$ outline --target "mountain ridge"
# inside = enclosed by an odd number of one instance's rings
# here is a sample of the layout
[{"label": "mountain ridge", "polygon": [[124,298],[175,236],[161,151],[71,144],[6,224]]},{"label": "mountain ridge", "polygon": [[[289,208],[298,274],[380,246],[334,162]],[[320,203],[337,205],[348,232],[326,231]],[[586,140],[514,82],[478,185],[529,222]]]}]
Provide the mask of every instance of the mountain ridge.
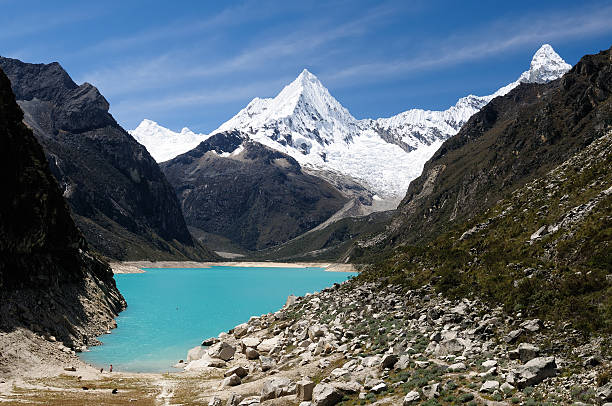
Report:
[{"label": "mountain ridge", "polygon": [[19,104],[24,113],[24,119],[45,150],[50,169],[60,185],[71,209],[75,221],[92,247],[107,257],[117,259],[142,259],[149,257],[161,259],[210,259],[215,257],[193,239],[187,228],[174,192],[156,163],[144,148],[120,127],[108,111],[109,103],[89,82],[78,86],[59,64],[30,64],[14,59],[0,57],[0,67],[7,73]]},{"label": "mountain ridge", "polygon": [[[255,98],[243,109],[213,132],[237,129],[247,133],[253,140],[292,156],[306,169],[331,171],[352,177],[374,193],[386,198],[394,199],[404,195],[410,181],[418,176],[424,163],[444,140],[455,134],[472,115],[495,97],[505,94],[520,83],[532,81],[546,81],[557,77],[571,67],[546,43],[534,55],[529,68],[515,81],[501,88],[492,95],[484,96],[469,95],[459,99],[456,104],[443,111],[412,109],[388,118],[357,120],[336,100],[314,75],[305,69],[294,81],[283,88],[275,98]],[[146,146],[153,150],[164,149],[155,141],[148,137]],[[132,130],[131,135],[144,141],[146,137],[143,131]]]},{"label": "mountain ridge", "polygon": [[[113,327],[114,318],[127,304],[117,288],[110,267],[93,253],[72,218],[57,182],[51,173],[42,148],[31,131],[23,122],[23,114],[17,103],[8,78],[0,68],[0,179],[5,189],[0,196],[0,333],[0,372],[3,376],[15,369],[39,368],[42,360],[53,358],[54,354],[40,352],[34,356],[30,353],[42,340],[41,336],[53,337],[72,349],[97,342],[96,337]],[[17,340],[26,351],[15,351],[13,341]]]}]

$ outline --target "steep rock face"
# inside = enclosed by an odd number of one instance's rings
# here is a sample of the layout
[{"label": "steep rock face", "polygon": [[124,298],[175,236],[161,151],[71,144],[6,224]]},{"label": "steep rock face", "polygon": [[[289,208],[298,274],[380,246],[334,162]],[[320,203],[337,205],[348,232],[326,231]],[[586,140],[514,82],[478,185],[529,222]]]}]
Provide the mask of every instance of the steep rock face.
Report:
[{"label": "steep rock face", "polygon": [[331,185],[316,177],[303,173],[299,164],[291,157],[247,139],[246,135],[237,131],[215,134],[196,148],[161,165],[162,169],[177,192],[188,225],[225,237],[249,250],[261,249],[284,242],[317,226],[341,208],[347,199]]},{"label": "steep rock face", "polygon": [[470,119],[457,135],[447,140],[427,163],[421,176],[412,182],[405,198],[399,206],[397,216],[386,236],[386,242],[392,244],[421,241],[490,207],[501,198],[529,181],[551,169],[602,136],[612,124],[612,61],[609,49],[596,55],[587,55],[559,80],[546,84],[522,84],[505,96],[496,98]]},{"label": "steep rock face", "polygon": [[[75,225],[55,179],[50,172],[43,150],[30,130],[22,123],[23,115],[16,102],[7,76],[0,69],[0,180],[3,186],[3,192],[0,196],[0,331],[9,332],[22,326],[41,334],[54,336],[68,345],[80,345],[95,342],[95,337],[108,329],[114,316],[125,307],[125,301],[117,289],[110,267],[90,253],[85,240]],[[7,366],[5,360],[12,354],[0,354],[0,372]]]},{"label": "steep rock face", "polygon": [[209,251],[193,240],[187,228],[175,195],[158,166],[145,149],[120,127],[108,112],[109,104],[95,87],[87,83],[77,86],[59,64],[30,64],[7,58],[0,58],[0,65],[7,73],[20,106],[25,114],[25,121],[44,148],[53,174],[60,185],[72,211],[73,217],[91,245],[102,254],[115,259],[207,259],[212,257]]}]

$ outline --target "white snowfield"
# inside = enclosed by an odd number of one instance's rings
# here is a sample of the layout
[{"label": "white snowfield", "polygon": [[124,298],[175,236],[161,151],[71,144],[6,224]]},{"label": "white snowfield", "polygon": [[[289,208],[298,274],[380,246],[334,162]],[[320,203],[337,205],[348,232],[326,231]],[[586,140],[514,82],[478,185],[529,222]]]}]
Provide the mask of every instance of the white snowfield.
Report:
[{"label": "white snowfield", "polygon": [[[305,70],[274,98],[255,98],[243,109],[211,134],[224,131],[239,130],[247,134],[250,139],[292,156],[304,167],[335,172],[352,177],[379,196],[386,199],[396,199],[404,196],[410,182],[420,175],[424,164],[447,138],[457,133],[463,124],[475,113],[495,97],[504,95],[521,83],[544,83],[558,78],[572,68],[546,43],[535,54],[531,62],[530,69],[521,74],[517,80],[501,88],[492,95],[482,96],[469,95],[458,100],[455,105],[444,111],[412,109],[388,118],[357,120],[332,96],[315,75]],[[185,128],[181,133],[175,133],[149,120],[144,120],[136,129],[130,132],[136,140],[143,144],[158,162],[170,159],[195,147],[199,141],[206,139],[206,135],[196,134]]]},{"label": "white snowfield", "polygon": [[145,146],[153,158],[158,162],[163,162],[169,160],[194,148],[210,136],[208,135],[195,133],[185,127],[178,133],[166,128],[151,120],[144,119],[136,129],[128,131],[139,143]]}]

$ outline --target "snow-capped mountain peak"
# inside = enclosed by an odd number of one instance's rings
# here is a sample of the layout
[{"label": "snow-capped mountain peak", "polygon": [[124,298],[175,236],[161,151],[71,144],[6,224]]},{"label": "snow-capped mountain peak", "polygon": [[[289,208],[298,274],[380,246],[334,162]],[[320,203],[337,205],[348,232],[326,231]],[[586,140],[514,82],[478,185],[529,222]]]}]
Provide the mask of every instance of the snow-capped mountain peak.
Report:
[{"label": "snow-capped mountain peak", "polygon": [[185,127],[178,133],[171,130],[160,125],[156,122],[145,118],[134,130],[128,131],[136,141],[145,146],[153,158],[158,162],[166,161],[175,157],[194,148],[209,136],[205,134],[198,134]]},{"label": "snow-capped mountain peak", "polygon": [[283,88],[276,97],[263,99],[255,98],[242,110],[235,116],[217,129],[213,133],[237,129],[248,133],[256,140],[264,143],[270,139],[279,144],[297,149],[303,154],[308,154],[319,148],[314,145],[322,146],[337,141],[348,142],[359,133],[358,122],[331,94],[315,75],[304,69],[295,80]]},{"label": "snow-capped mountain peak", "polygon": [[534,55],[531,62],[529,70],[523,74],[525,77],[521,76],[524,82],[535,83],[545,83],[561,76],[571,68],[571,65],[567,64],[554,50],[549,44],[543,44]]}]

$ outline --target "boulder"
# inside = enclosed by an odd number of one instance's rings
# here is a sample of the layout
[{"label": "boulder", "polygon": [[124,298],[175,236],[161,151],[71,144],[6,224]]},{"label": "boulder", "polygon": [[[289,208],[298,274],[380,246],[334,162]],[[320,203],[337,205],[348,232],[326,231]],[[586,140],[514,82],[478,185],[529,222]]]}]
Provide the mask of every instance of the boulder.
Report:
[{"label": "boulder", "polygon": [[488,369],[496,366],[497,365],[497,361],[495,360],[488,360],[482,363],[482,367],[483,367]]},{"label": "boulder", "polygon": [[314,406],[333,406],[342,401],[343,396],[340,390],[331,385],[327,384],[320,383],[314,387],[313,392],[313,402]]},{"label": "boulder", "polygon": [[368,390],[369,390],[383,382],[382,380],[376,377],[370,375],[368,376],[367,376],[364,382],[364,388]]},{"label": "boulder", "polygon": [[343,394],[350,394],[359,393],[361,390],[362,386],[357,382],[353,381],[347,382],[340,381],[338,382],[333,382],[332,385],[336,388],[340,390]]},{"label": "boulder", "polygon": [[260,356],[259,352],[253,348],[250,348],[250,347],[246,349],[245,354],[246,358],[249,360],[255,360],[259,358]]},{"label": "boulder", "polygon": [[608,401],[612,401],[612,381],[611,381],[597,389],[596,393],[602,402]]},{"label": "boulder", "polygon": [[301,401],[308,401],[312,400],[313,390],[315,385],[313,381],[306,379],[304,379],[297,382],[297,399]]},{"label": "boulder", "polygon": [[459,363],[450,364],[452,365],[448,366],[447,371],[452,372],[458,372],[466,370],[466,365],[462,362],[457,362]]},{"label": "boulder", "polygon": [[381,357],[378,355],[373,355],[375,356],[370,356],[362,358],[361,363],[364,367],[375,367],[381,364]]},{"label": "boulder", "polygon": [[515,369],[511,372],[515,377],[517,386],[521,389],[528,386],[532,386],[541,382],[546,378],[554,376],[557,374],[557,366],[554,357],[539,357],[531,360],[525,364]]},{"label": "boulder", "polygon": [[216,337],[212,337],[203,341],[201,345],[203,346],[207,346],[208,347],[213,345],[219,342],[219,339]]},{"label": "boulder", "polygon": [[308,337],[309,337],[311,341],[315,341],[316,338],[324,336],[325,332],[324,331],[320,325],[313,325],[308,328]]},{"label": "boulder", "polygon": [[404,398],[403,401],[403,406],[407,406],[412,404],[415,402],[419,401],[420,397],[420,396],[419,392],[413,390],[409,392],[408,392]]},{"label": "boulder", "polygon": [[393,354],[386,354],[382,357],[381,364],[381,368],[384,369],[389,368],[389,369],[393,368],[396,363],[398,362],[399,358],[397,355]]},{"label": "boulder", "polygon": [[279,398],[285,396],[295,393],[295,385],[291,385],[291,380],[287,378],[283,377],[274,377],[274,378],[266,380],[263,385],[262,392],[261,391],[260,401],[262,401]]},{"label": "boulder", "polygon": [[223,341],[218,343],[214,345],[208,350],[208,354],[213,358],[217,358],[226,361],[230,360],[234,355],[237,349],[232,345],[228,343]]},{"label": "boulder", "polygon": [[236,386],[241,384],[241,379],[238,375],[234,374],[230,376],[225,378],[222,382],[222,388],[231,387]]},{"label": "boulder", "polygon": [[504,338],[504,341],[509,344],[511,344],[515,342],[518,338],[519,336],[523,334],[524,330],[522,329],[519,329],[511,331],[508,335],[507,334]]},{"label": "boulder", "polygon": [[262,352],[267,353],[269,352],[280,343],[282,336],[278,335],[271,338],[263,340],[257,347],[257,349],[260,353]]},{"label": "boulder", "polygon": [[410,356],[408,355],[401,355],[399,358],[398,362],[395,364],[395,368],[399,370],[405,369],[409,368],[410,364]]},{"label": "boulder", "polygon": [[260,356],[259,359],[260,359],[262,371],[267,371],[275,367],[276,363],[273,358],[265,356]]},{"label": "boulder", "polygon": [[440,356],[459,353],[464,352],[465,346],[459,339],[455,338],[443,340],[437,346],[435,351],[436,355]]},{"label": "boulder", "polygon": [[537,346],[527,343],[520,343],[517,349],[519,358],[521,362],[525,363],[535,358],[539,355],[540,350]]},{"label": "boulder", "polygon": [[246,337],[242,339],[241,342],[244,346],[248,348],[249,347],[255,348],[256,347],[261,343],[261,339],[257,337]]},{"label": "boulder", "polygon": [[540,329],[541,323],[542,322],[538,319],[531,319],[533,320],[528,320],[522,323],[521,323],[520,327],[521,327],[526,330],[532,332],[536,332]]},{"label": "boulder", "polygon": [[498,381],[490,380],[483,383],[480,389],[480,392],[491,393],[499,389],[500,385]]},{"label": "boulder", "polygon": [[243,323],[239,325],[238,324],[235,328],[234,326],[234,333],[233,333],[236,338],[240,338],[246,334],[248,330],[249,325],[247,323]]},{"label": "boulder", "polygon": [[379,393],[387,389],[387,384],[384,382],[380,382],[372,387],[370,390],[371,392],[375,393]]},{"label": "boulder", "polygon": [[288,307],[294,305],[296,302],[297,297],[296,296],[292,294],[293,295],[289,295],[285,304],[284,307]]},{"label": "boulder", "polygon": [[231,375],[235,374],[239,376],[241,378],[243,378],[247,376],[249,371],[245,368],[242,366],[236,366],[227,370],[224,374],[225,377],[231,376]]},{"label": "boulder", "polygon": [[440,383],[433,383],[435,384],[424,386],[422,389],[423,396],[428,399],[432,399],[440,396],[439,387]]}]

